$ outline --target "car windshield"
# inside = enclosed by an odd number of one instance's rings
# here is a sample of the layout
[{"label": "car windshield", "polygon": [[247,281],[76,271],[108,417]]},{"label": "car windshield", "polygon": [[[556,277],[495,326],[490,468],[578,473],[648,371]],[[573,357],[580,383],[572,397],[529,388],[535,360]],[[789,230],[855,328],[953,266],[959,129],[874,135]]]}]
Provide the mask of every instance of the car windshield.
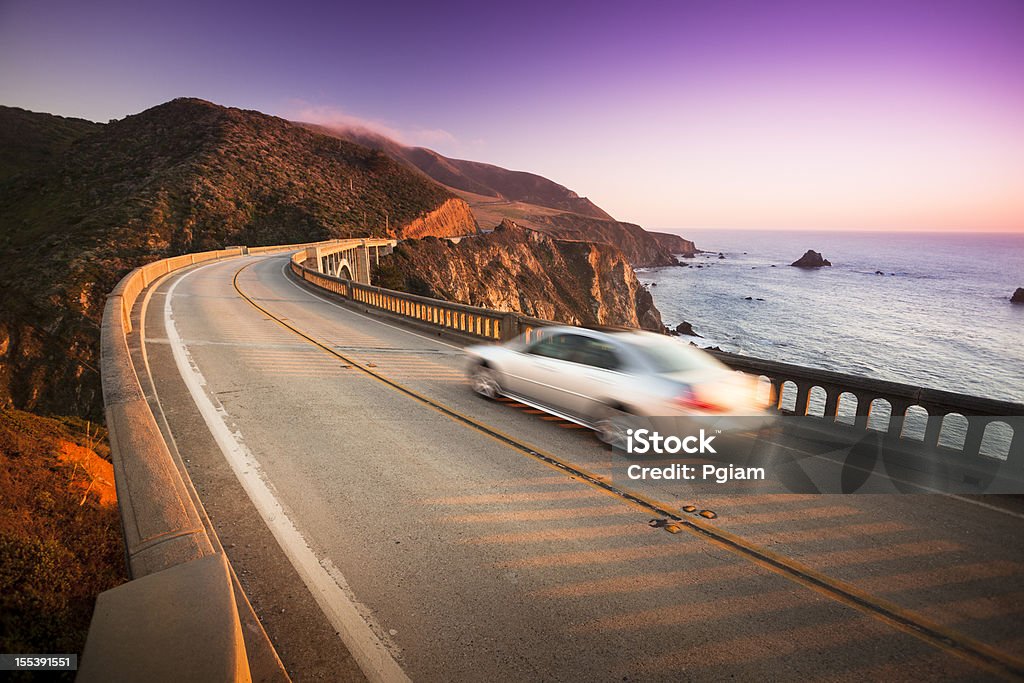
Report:
[{"label": "car windshield", "polygon": [[681,343],[668,338],[660,338],[654,336],[632,339],[627,342],[646,358],[648,362],[657,373],[662,374],[712,369],[725,369],[723,365],[713,357],[701,350],[685,346]]}]

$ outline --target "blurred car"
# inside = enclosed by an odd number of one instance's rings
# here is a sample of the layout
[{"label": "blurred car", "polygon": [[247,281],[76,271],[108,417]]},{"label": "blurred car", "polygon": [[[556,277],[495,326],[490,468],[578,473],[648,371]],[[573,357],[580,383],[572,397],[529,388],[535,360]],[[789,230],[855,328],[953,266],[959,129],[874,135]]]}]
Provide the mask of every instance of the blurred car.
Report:
[{"label": "blurred car", "polygon": [[636,418],[652,418],[748,416],[765,418],[769,415],[757,397],[757,380],[732,370],[706,352],[664,335],[637,331],[605,331],[559,326],[534,331],[532,337],[521,336],[504,344],[468,346],[470,384],[477,394],[492,399],[505,396],[596,430],[602,442],[620,444],[626,429],[637,424]]}]

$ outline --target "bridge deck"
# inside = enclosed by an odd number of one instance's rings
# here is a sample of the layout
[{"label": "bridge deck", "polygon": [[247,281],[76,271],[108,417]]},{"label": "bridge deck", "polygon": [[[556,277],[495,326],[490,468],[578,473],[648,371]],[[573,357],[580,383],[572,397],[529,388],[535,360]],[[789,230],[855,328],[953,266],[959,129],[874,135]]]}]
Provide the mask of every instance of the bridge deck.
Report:
[{"label": "bridge deck", "polygon": [[[1015,500],[912,496],[725,496],[689,501],[685,490],[641,490],[669,505],[690,502],[718,513],[706,526],[736,534],[744,545],[772,553],[806,574],[769,567],[752,555],[698,533],[669,534],[647,525],[653,514],[557,471],[522,452],[524,442],[602,477],[610,476],[610,457],[587,432],[522,407],[487,403],[473,396],[463,382],[460,349],[317,297],[285,277],[283,256],[216,263],[167,279],[153,297],[145,329],[153,379],[173,435],[235,568],[289,671],[340,678],[359,676],[333,633],[345,630],[359,658],[393,659],[414,680],[692,678],[756,677],[965,678],[1019,666],[1024,649],[1024,553],[1018,541],[1024,514]],[[849,586],[873,604],[854,606],[827,589],[829,583]],[[467,418],[463,421],[404,392],[402,387]],[[188,392],[188,383],[208,406],[205,419]],[[942,638],[922,637],[913,624],[939,629]],[[512,438],[507,441],[482,432],[473,422]],[[240,296],[239,289],[265,309],[263,313]]]}]

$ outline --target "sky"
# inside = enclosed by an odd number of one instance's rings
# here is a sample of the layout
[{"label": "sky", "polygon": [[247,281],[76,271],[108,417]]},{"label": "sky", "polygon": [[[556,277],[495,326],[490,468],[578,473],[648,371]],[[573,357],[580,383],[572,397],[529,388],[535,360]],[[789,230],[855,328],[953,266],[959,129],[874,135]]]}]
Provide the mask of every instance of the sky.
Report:
[{"label": "sky", "polygon": [[1012,0],[872,2],[704,0],[665,2],[390,2],[248,3],[0,0],[0,104],[101,121],[122,117],[183,95],[301,120],[365,126],[444,154],[539,173],[589,197],[613,216],[654,228],[715,228],[1024,231],[1024,1]]}]

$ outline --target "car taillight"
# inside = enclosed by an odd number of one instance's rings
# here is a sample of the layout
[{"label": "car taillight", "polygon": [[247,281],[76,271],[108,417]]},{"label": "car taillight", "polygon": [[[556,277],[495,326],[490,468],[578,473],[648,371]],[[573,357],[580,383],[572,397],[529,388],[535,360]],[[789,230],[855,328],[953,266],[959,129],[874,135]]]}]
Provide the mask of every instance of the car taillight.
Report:
[{"label": "car taillight", "polygon": [[690,388],[685,388],[682,393],[673,399],[673,404],[677,407],[687,410],[694,410],[712,412],[720,412],[728,409],[719,403],[709,398],[701,397],[699,393]]}]

